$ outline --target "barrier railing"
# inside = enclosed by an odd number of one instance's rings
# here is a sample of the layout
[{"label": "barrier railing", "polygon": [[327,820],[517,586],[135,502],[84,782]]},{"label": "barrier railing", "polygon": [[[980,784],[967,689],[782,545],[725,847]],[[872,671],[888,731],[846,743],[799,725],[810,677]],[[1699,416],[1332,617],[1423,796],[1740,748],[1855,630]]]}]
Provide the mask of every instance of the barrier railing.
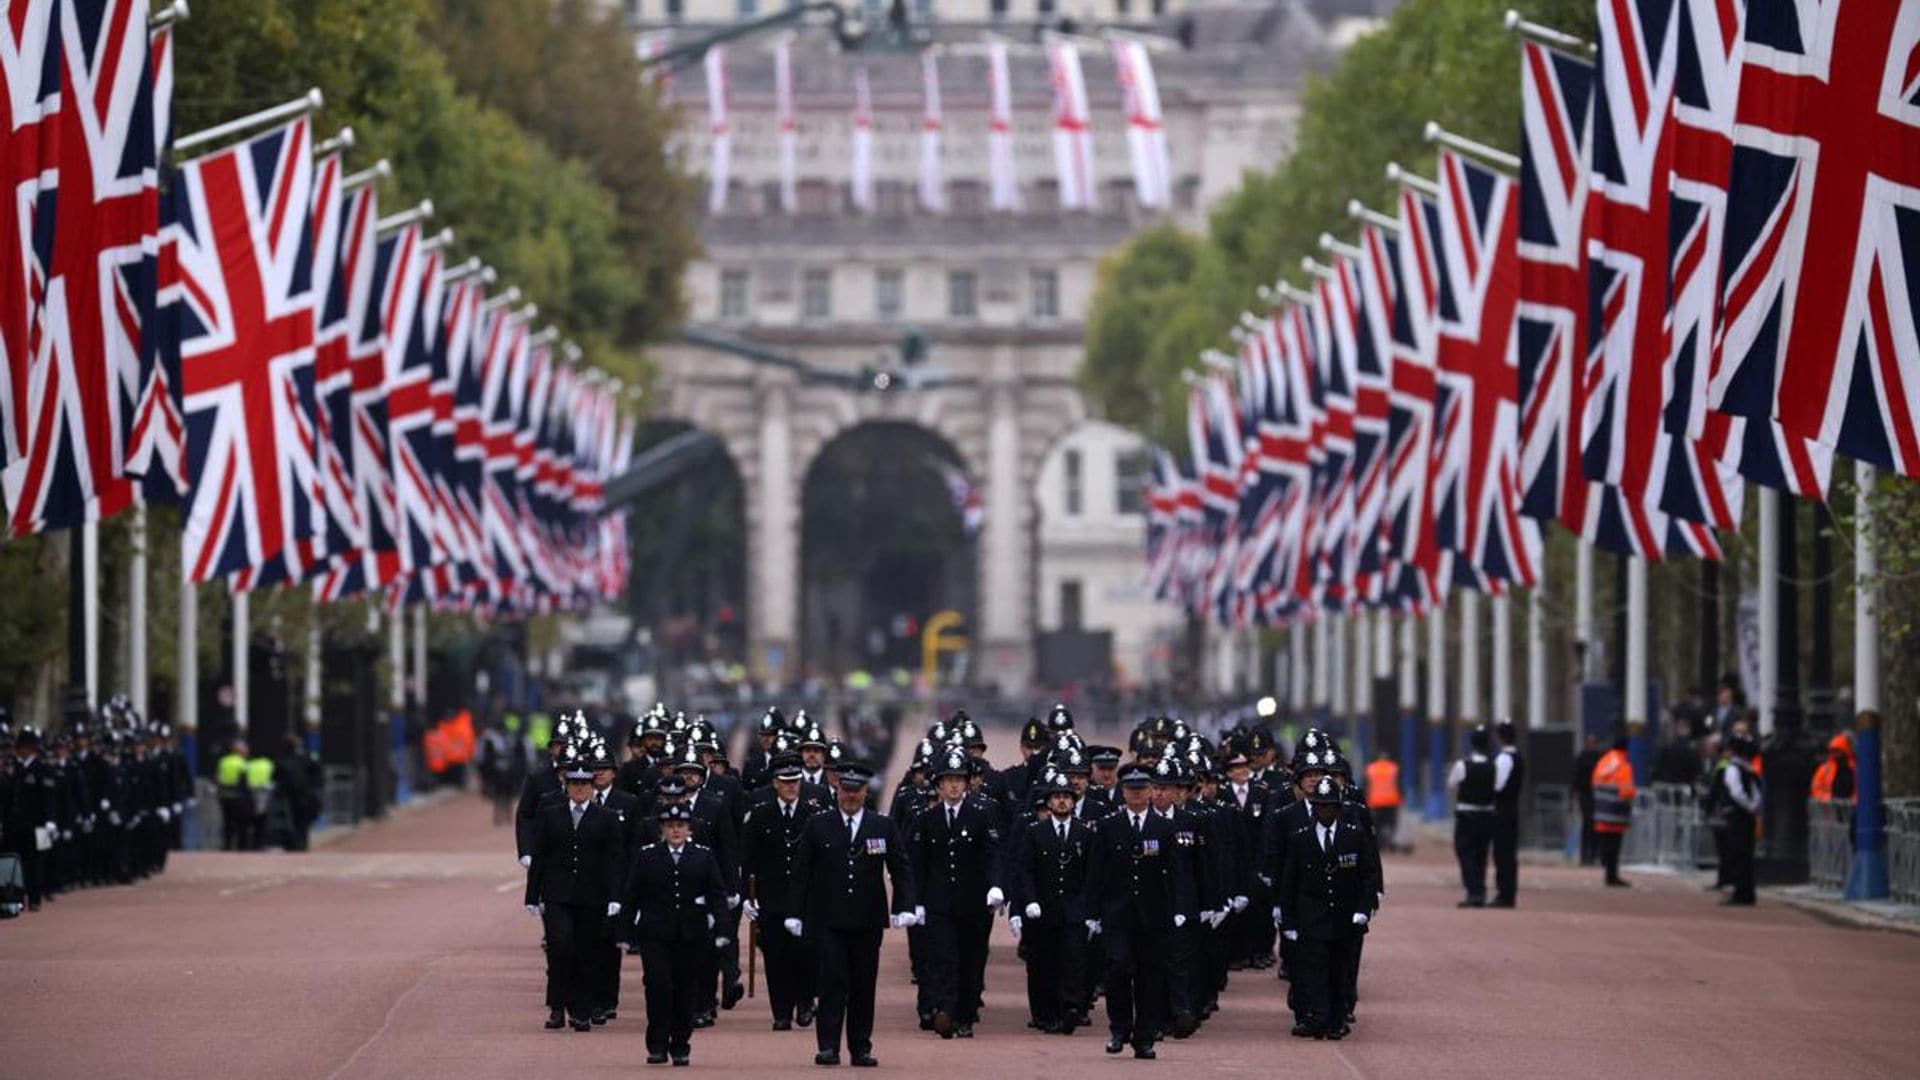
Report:
[{"label": "barrier railing", "polygon": [[1885,800],[1887,856],[1890,889],[1893,900],[1907,904],[1920,904],[1920,797]]},{"label": "barrier railing", "polygon": [[360,770],[351,766],[327,766],[324,772],[322,800],[323,823],[329,825],[350,825],[359,822],[362,803],[360,799]]},{"label": "barrier railing", "polygon": [[1689,870],[1713,864],[1711,834],[1703,819],[1695,792],[1690,785],[1657,783],[1638,789],[1634,801],[1633,820],[1622,846],[1622,861],[1629,864],[1650,865]]},{"label": "barrier railing", "polygon": [[1852,803],[1809,799],[1808,803],[1809,825],[1809,877],[1811,884],[1824,890],[1839,892],[1844,885],[1852,855]]},{"label": "barrier railing", "polygon": [[1529,812],[1522,818],[1521,841],[1523,847],[1545,849],[1558,851],[1564,849],[1570,828],[1577,829],[1577,816],[1573,811],[1570,786],[1542,784],[1533,789]]}]

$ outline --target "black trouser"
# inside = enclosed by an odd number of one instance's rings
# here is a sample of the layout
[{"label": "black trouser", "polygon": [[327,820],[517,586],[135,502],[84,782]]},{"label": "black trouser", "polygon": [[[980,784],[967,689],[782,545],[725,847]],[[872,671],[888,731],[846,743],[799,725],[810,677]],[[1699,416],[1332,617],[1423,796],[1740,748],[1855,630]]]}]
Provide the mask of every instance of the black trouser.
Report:
[{"label": "black trouser", "polygon": [[1043,1025],[1057,1025],[1071,1021],[1079,1008],[1076,998],[1083,984],[1084,927],[1076,922],[1062,925],[1039,925],[1027,923],[1022,941],[1025,951],[1028,1003],[1032,1018]]},{"label": "black trouser", "polygon": [[928,974],[932,980],[930,1005],[937,1012],[945,1012],[957,1023],[976,1023],[983,989],[984,970],[993,914],[991,909],[972,914],[928,913],[925,936]]},{"label": "black trouser", "polygon": [[547,953],[547,1003],[549,1008],[563,1009],[573,1020],[590,1020],[593,1003],[593,965],[597,949],[604,945],[607,934],[604,906],[550,903],[545,905],[543,916]]},{"label": "black trouser", "polygon": [[0,849],[17,854],[20,861],[23,883],[29,908],[38,907],[43,897],[44,881],[44,853],[36,849],[34,834],[29,831],[24,833],[8,833],[0,844]]},{"label": "black trouser", "polygon": [[797,1009],[811,1007],[814,991],[815,974],[809,941],[794,936],[784,928],[785,913],[763,908],[757,922],[759,946],[765,961],[766,983],[772,1019],[791,1022]]},{"label": "black trouser", "polygon": [[[622,929],[620,920],[630,918],[632,913],[626,913],[617,918],[588,953],[589,999],[592,1008],[613,1011],[618,1009],[622,964],[625,950],[618,937]],[[633,928],[629,922],[624,928],[630,932]]]},{"label": "black trouser", "polygon": [[1398,820],[1400,807],[1396,805],[1372,808],[1379,845],[1383,850],[1398,850]]},{"label": "black trouser", "polygon": [[1168,934],[1164,978],[1167,1015],[1191,1017],[1194,1011],[1193,976],[1198,950],[1198,935],[1201,929],[1197,922],[1189,921],[1185,926],[1177,928],[1170,927],[1164,933]]},{"label": "black trouser", "polygon": [[1357,942],[1355,938],[1312,939],[1304,937],[1292,943],[1293,984],[1297,991],[1298,1007],[1295,1014],[1299,1021],[1324,1030],[1336,1029],[1342,1025],[1352,1005],[1347,998],[1349,972],[1353,968]]},{"label": "black trouser", "polygon": [[717,961],[723,988],[741,983],[740,925],[742,914],[739,907],[725,910],[717,916],[714,932],[716,936],[725,936],[727,944],[717,949]]},{"label": "black trouser", "polygon": [[1723,865],[1727,882],[1732,888],[1731,899],[1743,902],[1755,901],[1754,859],[1755,847],[1754,822],[1751,817],[1733,815],[1723,831],[1725,835]]},{"label": "black trouser", "polygon": [[1625,832],[1596,831],[1596,842],[1600,859],[1605,871],[1605,881],[1619,881],[1619,865],[1621,849]]},{"label": "black trouser", "polygon": [[1510,903],[1517,899],[1519,813],[1518,806],[1497,807],[1494,813],[1492,844],[1497,900]]},{"label": "black trouser", "polygon": [[1196,965],[1195,985],[1198,989],[1195,999],[1196,1006],[1211,1007],[1216,1003],[1218,992],[1225,987],[1227,978],[1228,932],[1224,923],[1216,928],[1202,931],[1202,962]]},{"label": "black trouser", "polygon": [[1367,934],[1363,931],[1353,936],[1347,973],[1345,1001],[1347,1014],[1352,1014],[1357,1004],[1357,985],[1362,953]]},{"label": "black trouser", "polygon": [[684,1057],[689,1051],[697,983],[704,966],[702,954],[711,950],[708,942],[697,939],[690,941],[662,941],[644,940],[638,943],[643,970],[647,1018],[645,1037],[648,1053],[669,1053]]},{"label": "black trouser", "polygon": [[852,1056],[871,1053],[878,961],[883,930],[808,929],[808,935],[817,953],[820,995],[816,1023],[817,1048],[823,1052],[839,1052],[843,1024],[846,1048]]},{"label": "black trouser", "polygon": [[1715,889],[1722,887],[1730,883],[1727,845],[1727,828],[1722,824],[1715,824],[1711,826],[1716,859]]},{"label": "black trouser", "polygon": [[927,927],[917,925],[907,928],[910,971],[916,992],[916,1012],[923,1020],[932,1016],[935,1010],[933,986],[935,981],[929,971],[927,936]]},{"label": "black trouser", "polygon": [[1168,928],[1118,928],[1107,926],[1102,931],[1106,954],[1106,1005],[1110,1032],[1114,1038],[1141,1046],[1151,1046],[1166,1014],[1165,995]]},{"label": "black trouser", "polygon": [[231,851],[245,850],[252,814],[251,800],[245,793],[237,795],[224,795],[219,799],[222,817],[222,850]]},{"label": "black trouser", "polygon": [[1598,842],[1594,824],[1591,797],[1583,797],[1580,802],[1580,851],[1579,860],[1581,866],[1593,866],[1598,857]]},{"label": "black trouser", "polygon": [[1494,829],[1493,813],[1485,811],[1457,811],[1455,817],[1454,844],[1463,886],[1469,901],[1482,902],[1486,899],[1486,863]]}]

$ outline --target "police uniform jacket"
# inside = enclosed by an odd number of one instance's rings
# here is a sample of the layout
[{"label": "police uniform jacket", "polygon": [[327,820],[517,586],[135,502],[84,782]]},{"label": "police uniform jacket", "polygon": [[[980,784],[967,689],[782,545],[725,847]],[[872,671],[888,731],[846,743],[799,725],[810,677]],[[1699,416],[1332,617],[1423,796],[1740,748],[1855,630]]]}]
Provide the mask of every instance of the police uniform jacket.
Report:
[{"label": "police uniform jacket", "polygon": [[544,759],[537,767],[531,770],[524,781],[516,809],[516,841],[517,855],[523,857],[531,854],[535,820],[540,811],[543,798],[549,794],[555,794],[564,799],[563,786],[550,759]]},{"label": "police uniform jacket", "polygon": [[532,857],[527,882],[525,903],[568,904],[599,906],[616,899],[628,872],[624,824],[611,812],[589,799],[577,829],[572,820],[570,803],[565,800],[540,810],[529,833]]},{"label": "police uniform jacket", "polygon": [[671,942],[702,941],[712,936],[709,915],[717,921],[725,909],[727,892],[711,849],[690,840],[682,846],[677,863],[668,844],[663,841],[644,845],[635,855],[622,892],[622,905],[632,924],[630,940]]},{"label": "police uniform jacket", "polygon": [[[742,834],[742,883],[767,911],[784,915],[791,896],[793,866],[802,833],[809,818],[827,809],[819,800],[796,794],[790,818],[777,798],[756,799],[747,815]],[[766,791],[771,796],[774,791],[770,786]]]},{"label": "police uniform jacket", "polygon": [[7,805],[0,814],[9,835],[28,835],[35,829],[56,820],[59,809],[59,776],[44,756],[36,756],[31,763],[15,767]]},{"label": "police uniform jacket", "polygon": [[731,818],[737,834],[749,808],[749,802],[747,792],[739,777],[729,774],[715,774],[710,773],[700,789],[703,795],[710,794],[721,802]]},{"label": "police uniform jacket", "polygon": [[919,902],[932,914],[973,914],[985,911],[987,890],[1000,885],[1000,822],[991,803],[980,796],[963,796],[950,825],[946,803],[935,801],[916,818],[911,831],[911,859]]},{"label": "police uniform jacket", "polygon": [[880,931],[886,927],[889,906],[884,885],[889,878],[893,889],[891,911],[895,914],[910,912],[916,907],[913,874],[904,838],[893,820],[870,809],[861,814],[857,835],[849,836],[844,815],[834,806],[809,817],[795,849],[790,891],[784,910],[802,919],[808,928],[821,927],[852,931]]},{"label": "police uniform jacket", "polygon": [[1379,889],[1376,856],[1368,850],[1372,845],[1360,823],[1344,807],[1335,822],[1332,846],[1323,852],[1315,819],[1288,832],[1275,901],[1282,911],[1281,929],[1296,931],[1302,938],[1321,940],[1348,938],[1363,931],[1352,922],[1355,913],[1373,914]]},{"label": "police uniform jacket", "polygon": [[646,819],[639,798],[615,786],[609,788],[600,801],[603,808],[613,814],[622,825],[623,839],[630,853],[637,850],[642,845],[642,827]]},{"label": "police uniform jacket", "polygon": [[904,828],[910,827],[912,822],[935,796],[930,787],[915,783],[910,779],[904,779],[895,789],[887,813]]},{"label": "police uniform jacket", "polygon": [[[1008,896],[1011,910],[1031,926],[1077,926],[1086,916],[1084,891],[1090,850],[1094,841],[1094,828],[1083,821],[1068,817],[1066,839],[1062,840],[1056,823],[1050,815],[1019,828],[1009,843],[1009,873]],[[1039,918],[1027,918],[1023,911],[1029,903],[1039,904],[1041,911]]]},{"label": "police uniform jacket", "polygon": [[1086,822],[1090,827],[1112,812],[1118,804],[1112,794],[1104,789],[1089,785],[1077,803],[1073,815],[1075,819]]},{"label": "police uniform jacket", "polygon": [[1101,820],[1094,828],[1084,895],[1086,917],[1099,920],[1107,931],[1170,927],[1173,914],[1182,914],[1191,919],[1198,913],[1192,869],[1185,851],[1176,844],[1174,822],[1149,809],[1140,833],[1134,831],[1131,814],[1122,807]]},{"label": "police uniform jacket", "polygon": [[630,757],[619,766],[614,786],[634,796],[644,805],[650,801],[659,775],[657,765],[654,759],[644,753],[637,757]]}]

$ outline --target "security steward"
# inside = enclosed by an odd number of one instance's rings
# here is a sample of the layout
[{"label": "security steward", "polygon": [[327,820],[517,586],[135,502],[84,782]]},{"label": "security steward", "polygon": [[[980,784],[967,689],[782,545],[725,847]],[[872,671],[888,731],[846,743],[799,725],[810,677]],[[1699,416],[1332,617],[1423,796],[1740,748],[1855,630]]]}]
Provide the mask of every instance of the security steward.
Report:
[{"label": "security steward", "polygon": [[1371,919],[1379,890],[1371,839],[1352,815],[1344,810],[1341,788],[1331,776],[1321,775],[1306,793],[1312,812],[1310,824],[1293,830],[1287,839],[1276,896],[1282,936],[1293,945],[1290,962],[1302,1012],[1291,1033],[1301,1038],[1338,1039],[1346,1036],[1352,954]]},{"label": "security steward", "polygon": [[1017,829],[1009,842],[1006,862],[1010,908],[1017,913],[1009,918],[1010,927],[1024,943],[1030,1025],[1045,1033],[1069,1035],[1087,1020],[1078,1000],[1085,980],[1086,940],[1084,935],[1086,874],[1093,827],[1073,816],[1078,796],[1064,774],[1050,770],[1032,786],[1045,800],[1046,815]]},{"label": "security steward", "polygon": [[1520,802],[1525,776],[1525,764],[1518,748],[1517,730],[1511,719],[1502,718],[1494,729],[1499,746],[1494,756],[1495,774],[1492,847],[1495,872],[1495,895],[1489,906],[1497,908],[1513,908],[1517,900]]},{"label": "security steward", "polygon": [[802,765],[797,754],[776,754],[768,764],[769,785],[757,792],[745,821],[742,838],[742,885],[746,891],[745,912],[757,929],[758,944],[764,958],[773,1031],[809,1026],[814,1018],[815,972],[807,942],[789,932],[783,924],[792,913],[787,907],[792,893],[792,868],[801,835],[809,818],[828,809],[825,803],[801,792]]},{"label": "security steward", "polygon": [[1485,727],[1470,731],[1468,753],[1452,766],[1447,786],[1454,791],[1455,811],[1454,844],[1465,896],[1457,906],[1464,908],[1486,907],[1486,864],[1495,826],[1496,765],[1489,756],[1489,738]]},{"label": "security steward", "polygon": [[804,826],[795,853],[785,930],[813,944],[818,965],[820,998],[815,1027],[818,1066],[838,1066],[842,1031],[852,1066],[869,1068],[878,1064],[872,1052],[872,1030],[880,945],[885,928],[913,926],[920,920],[905,840],[891,819],[867,808],[867,791],[873,775],[865,765],[851,761],[841,768],[834,810],[812,815]]},{"label": "security steward", "polygon": [[530,861],[525,900],[529,912],[542,918],[547,943],[547,1028],[557,1030],[569,1021],[576,1032],[591,1031],[593,1003],[592,963],[597,949],[605,947],[621,905],[617,897],[628,867],[623,823],[593,800],[593,772],[579,747],[567,747],[560,756],[565,799],[539,809],[527,834]]},{"label": "security steward", "polygon": [[1174,838],[1173,821],[1151,811],[1151,771],[1137,762],[1120,769],[1121,808],[1098,822],[1089,856],[1083,903],[1086,929],[1104,940],[1109,1038],[1105,1051],[1115,1055],[1131,1043],[1136,1059],[1153,1060],[1156,1056],[1153,1045],[1165,1014],[1167,946],[1171,931],[1184,927],[1196,906],[1193,874]]},{"label": "security steward", "polygon": [[987,797],[968,794],[969,780],[978,767],[965,749],[950,747],[943,752],[934,771],[938,801],[917,817],[910,835],[909,849],[917,896],[926,913],[925,933],[934,1030],[943,1038],[971,1038],[982,994],[987,948],[994,912],[1006,903],[1000,879],[999,816]]},{"label": "security steward", "polygon": [[708,967],[705,957],[722,943],[715,914],[723,911],[727,893],[713,852],[690,839],[694,815],[685,804],[664,805],[656,812],[661,839],[638,850],[624,884],[622,904],[631,912],[629,934],[643,965],[647,1017],[646,1038],[648,1064],[688,1065],[698,982]]}]

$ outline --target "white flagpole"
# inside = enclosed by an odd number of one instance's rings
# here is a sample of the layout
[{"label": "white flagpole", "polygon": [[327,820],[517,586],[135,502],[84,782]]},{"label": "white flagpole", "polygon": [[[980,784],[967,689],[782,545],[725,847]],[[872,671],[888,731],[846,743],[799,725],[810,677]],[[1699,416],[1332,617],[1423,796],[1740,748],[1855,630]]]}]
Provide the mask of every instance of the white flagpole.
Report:
[{"label": "white flagpole", "polygon": [[1873,546],[1873,510],[1871,498],[1876,478],[1876,469],[1864,462],[1856,462],[1856,533],[1855,537],[1856,593],[1854,615],[1854,703],[1857,711],[1881,710],[1881,693],[1878,621],[1879,585],[1876,553]]},{"label": "white flagpole", "polygon": [[1310,695],[1307,636],[1310,624],[1297,621],[1289,628],[1288,637],[1290,670],[1288,683],[1290,709],[1296,716],[1308,707]]},{"label": "white flagpole", "polygon": [[[175,705],[176,723],[185,747],[191,751],[198,724],[198,599],[197,586],[187,578],[183,567],[178,596],[178,623],[176,629],[176,698]],[[197,761],[193,761],[190,754],[190,765],[197,768]]]},{"label": "white flagpole", "polygon": [[100,703],[99,688],[99,597],[100,590],[98,522],[88,521],[82,525],[83,596],[84,680],[87,705],[96,709]]},{"label": "white flagpole", "polygon": [[1348,720],[1348,696],[1349,680],[1347,676],[1349,657],[1347,652],[1349,619],[1342,613],[1334,612],[1325,619],[1329,671],[1328,700],[1331,727],[1338,730]]},{"label": "white flagpole", "polygon": [[1350,730],[1356,742],[1372,710],[1372,687],[1373,665],[1372,647],[1374,638],[1372,622],[1376,614],[1363,610],[1355,614],[1351,621],[1353,625],[1352,674],[1352,721]]},{"label": "white flagpole", "polygon": [[1490,602],[1492,665],[1492,707],[1489,719],[1498,722],[1512,719],[1511,674],[1510,597],[1504,594],[1492,597]]},{"label": "white flagpole", "polygon": [[1329,678],[1330,667],[1329,618],[1323,614],[1312,621],[1312,675],[1310,707],[1317,714],[1322,710],[1330,707]]},{"label": "white flagpole", "polygon": [[149,714],[148,667],[148,597],[147,586],[148,564],[148,516],[144,503],[133,506],[130,560],[128,574],[128,630],[129,636],[127,690],[134,710],[145,719]]},{"label": "white flagpole", "polygon": [[1530,730],[1540,730],[1548,725],[1547,704],[1547,669],[1544,602],[1543,595],[1544,581],[1529,590],[1527,634],[1527,724]]},{"label": "white flagpole", "polygon": [[1428,672],[1427,714],[1429,738],[1428,762],[1429,766],[1427,812],[1429,820],[1443,819],[1447,814],[1445,780],[1450,748],[1447,744],[1446,607],[1436,605],[1427,616],[1428,640],[1427,668]]},{"label": "white flagpole", "polygon": [[1460,717],[1462,730],[1469,730],[1483,720],[1480,671],[1480,594],[1471,589],[1459,589],[1457,603],[1460,614]]},{"label": "white flagpole", "polygon": [[1575,635],[1576,649],[1579,659],[1578,682],[1591,681],[1595,670],[1595,660],[1593,654],[1593,546],[1583,539],[1576,542],[1575,561]]},{"label": "white flagpole", "polygon": [[1638,734],[1647,724],[1648,662],[1648,620],[1647,567],[1644,559],[1630,558],[1628,566],[1626,688],[1625,718],[1630,733]]},{"label": "white flagpole", "polygon": [[1780,555],[1778,536],[1778,519],[1782,510],[1780,493],[1766,485],[1756,485],[1759,496],[1758,612],[1760,644],[1759,671],[1756,703],[1759,711],[1759,736],[1770,735],[1773,731],[1778,669],[1778,596]]},{"label": "white flagpole", "polygon": [[309,610],[304,679],[304,703],[305,735],[310,747],[314,745],[320,729],[322,714],[321,691],[322,638],[323,633],[318,606],[314,605]]},{"label": "white flagpole", "polygon": [[427,697],[427,615],[425,603],[414,605],[412,611],[413,649],[412,684],[415,700],[421,711],[420,715],[423,723],[428,719],[425,712]]},{"label": "white flagpole", "polygon": [[237,737],[247,737],[249,718],[249,680],[250,596],[245,590],[230,593],[233,638],[231,656],[234,672],[232,687],[234,698],[233,706]]}]

